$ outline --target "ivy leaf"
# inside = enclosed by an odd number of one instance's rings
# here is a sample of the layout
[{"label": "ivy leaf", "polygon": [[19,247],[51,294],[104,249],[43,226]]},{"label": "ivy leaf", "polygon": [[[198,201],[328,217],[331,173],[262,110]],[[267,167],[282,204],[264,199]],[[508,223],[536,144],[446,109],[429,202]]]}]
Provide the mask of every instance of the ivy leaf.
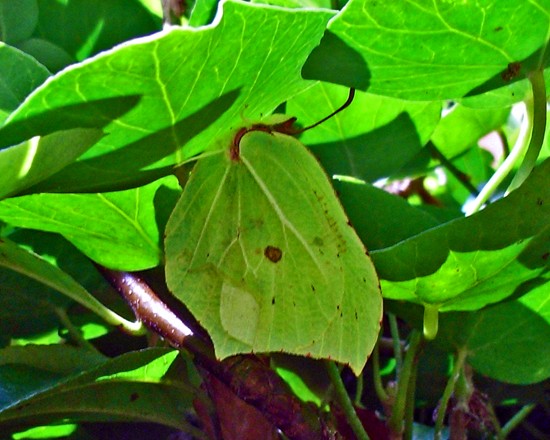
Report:
[{"label": "ivy leaf", "polygon": [[[151,36],[133,40],[61,72],[36,90],[10,117],[6,125],[0,129],[0,147],[16,144],[33,136],[76,127],[103,127],[108,136],[101,140],[75,163],[41,186],[43,191],[60,186],[67,191],[101,191],[125,188],[153,180],[171,172],[173,165],[183,162],[209,148],[217,148],[217,142],[242,123],[243,118],[258,118],[273,111],[279,104],[311,85],[300,77],[300,68],[311,51],[319,41],[333,12],[325,10],[291,10],[228,0],[223,3],[213,25],[197,29],[174,27]],[[114,100],[121,103],[122,108],[114,112],[109,103]]]},{"label": "ivy leaf", "polygon": [[237,158],[234,150],[199,160],[168,223],[166,233],[166,272],[169,289],[185,304],[208,331],[214,342],[217,355],[222,358],[241,352],[285,352],[320,358],[330,358],[350,365],[356,374],[360,373],[377,338],[381,313],[381,300],[376,273],[364,247],[351,227],[325,175],[314,158],[298,141],[289,136],[252,131],[242,137]]},{"label": "ivy leaf", "polygon": [[[329,30],[362,56],[370,73],[370,93],[419,100],[459,98],[467,94],[475,94],[509,85],[509,81],[525,78],[524,73],[539,67],[548,38],[548,6],[529,2],[518,2],[514,0],[462,2],[416,0],[405,2],[381,2],[377,0],[351,0],[337,17],[330,23]],[[506,77],[509,64],[517,62],[524,63],[517,77]],[[511,88],[508,92],[511,99],[514,92]]]},{"label": "ivy leaf", "polygon": [[39,194],[6,199],[0,202],[0,219],[14,226],[58,233],[62,235],[91,259],[109,268],[132,271],[145,269],[157,266],[162,259],[161,235],[167,215],[166,211],[171,209],[180,190],[175,176],[169,176],[143,187],[118,192],[90,194]]},{"label": "ivy leaf", "polygon": [[521,285],[537,277],[548,268],[547,256],[550,251],[548,220],[550,216],[550,189],[546,183],[550,167],[550,160],[547,160],[536,169],[522,187],[471,217],[458,219],[427,231],[388,248],[373,252],[373,258],[382,282],[384,296],[389,299],[400,299],[437,307],[442,311],[459,310],[475,310],[499,301],[513,294]]}]

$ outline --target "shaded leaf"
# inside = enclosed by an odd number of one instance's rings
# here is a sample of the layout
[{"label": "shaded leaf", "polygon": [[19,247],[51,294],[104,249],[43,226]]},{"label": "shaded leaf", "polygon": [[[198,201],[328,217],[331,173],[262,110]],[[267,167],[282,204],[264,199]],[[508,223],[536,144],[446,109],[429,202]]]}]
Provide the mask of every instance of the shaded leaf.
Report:
[{"label": "shaded leaf", "polygon": [[0,74],[2,78],[0,85],[0,122],[4,122],[6,118],[25,98],[28,95],[50,75],[47,69],[31,57],[17,49],[9,46],[0,42]]},{"label": "shaded leaf", "polygon": [[491,303],[497,302],[510,295],[523,283],[540,275],[548,264],[544,257],[549,250],[548,223],[550,216],[550,187],[545,183],[550,167],[548,159],[536,169],[522,187],[471,217],[455,220],[399,243],[389,248],[373,252],[373,259],[382,281],[383,294],[386,298],[399,299],[437,306],[441,310],[475,310]]},{"label": "shaded leaf", "polygon": [[334,180],[334,185],[340,200],[354,228],[364,244],[371,252],[377,250],[389,247],[397,243],[429,229],[433,228],[439,224],[435,218],[419,208],[409,205],[406,200],[371,185],[359,182],[348,181],[344,180]]},{"label": "shaded leaf", "polygon": [[159,222],[157,216],[163,211],[172,207],[179,192],[179,185],[172,175],[143,187],[119,192],[91,194],[39,194],[7,199],[0,203],[0,218],[15,226],[60,233],[91,259],[107,267],[123,270],[139,270],[154,267],[162,260],[161,236],[165,221]]},{"label": "shaded leaf", "polygon": [[[105,319],[111,324],[116,325],[120,325],[122,319],[113,312],[105,307],[81,285],[69,275],[60,269],[33,252],[25,250],[6,238],[0,239],[0,265],[6,268],[19,273],[39,282],[51,288],[86,307]],[[54,298],[41,298],[55,303],[60,300]],[[39,304],[44,302],[39,300]]]},{"label": "shaded leaf", "polygon": [[75,60],[81,61],[101,51],[109,49],[120,43],[142,36],[151,34],[161,29],[161,21],[159,17],[152,13],[137,0],[111,0],[107,2],[97,2],[93,0],[72,0],[65,2],[60,2],[56,0],[37,0],[39,11],[38,24],[34,36],[44,39],[62,48]]},{"label": "shaded leaf", "polygon": [[[112,360],[98,359],[84,367],[76,361],[77,370],[64,367],[75,361],[76,348],[37,346],[34,350],[35,359],[31,363],[28,358],[32,351],[22,349],[19,356],[12,356],[6,364],[1,366],[2,383],[9,383],[10,389],[4,389],[0,423],[4,431],[24,425],[28,426],[66,419],[77,421],[106,421],[127,420],[155,422],[182,429],[188,428],[182,408],[189,408],[192,389],[182,381],[172,380],[164,382],[162,378],[175,357],[175,351],[163,349],[151,349],[127,354]],[[47,364],[39,362],[41,358],[47,359]],[[80,349],[80,354],[86,356],[86,352]]]},{"label": "shaded leaf", "polygon": [[223,358],[235,353],[280,351],[349,363],[356,374],[361,371],[377,337],[381,308],[377,277],[360,241],[350,227],[332,189],[317,162],[299,142],[289,136],[252,131],[241,138],[238,159],[224,152],[199,161],[167,226],[166,238],[167,282],[172,292],[185,304],[208,331],[214,342],[217,355]]},{"label": "shaded leaf", "polygon": [[17,44],[17,47],[24,52],[30,55],[46,67],[50,72],[55,73],[69,65],[74,63],[76,61],[60,47],[49,41],[38,38],[30,38]]},{"label": "shaded leaf", "polygon": [[36,0],[20,0],[16,2],[9,0],[0,0],[0,40],[9,44],[12,44],[27,38],[33,33],[38,21],[38,6]]},{"label": "shaded leaf", "polygon": [[32,185],[37,183],[54,174],[72,162],[93,145],[104,135],[99,129],[73,129],[55,133],[39,138],[34,138],[23,143],[0,151],[0,198],[15,194]]}]

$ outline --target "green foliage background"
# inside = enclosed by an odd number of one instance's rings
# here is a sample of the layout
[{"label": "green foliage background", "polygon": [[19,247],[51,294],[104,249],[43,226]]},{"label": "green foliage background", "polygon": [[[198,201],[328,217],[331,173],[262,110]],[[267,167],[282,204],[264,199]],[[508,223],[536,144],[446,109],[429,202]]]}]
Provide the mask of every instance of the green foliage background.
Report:
[{"label": "green foliage background", "polygon": [[[422,328],[422,309],[440,315],[439,334],[433,343],[446,355],[465,350],[468,363],[480,374],[505,383],[528,385],[550,378],[550,292],[548,270],[550,247],[550,148],[545,140],[532,173],[520,188],[470,217],[462,213],[471,195],[450,168],[468,175],[470,187],[483,187],[503,160],[478,147],[478,139],[495,130],[509,149],[519,136],[513,111],[522,100],[530,107],[533,99],[529,78],[536,72],[547,79],[550,3],[546,1],[436,1],[382,2],[371,0],[351,0],[344,6],[321,1],[221,2],[196,1],[184,25],[162,29],[160,6],[154,1],[0,0],[0,218],[3,222],[0,261],[0,426],[8,432],[66,417],[75,420],[109,420],[137,392],[144,397],[121,417],[125,420],[152,421],[192,432],[184,417],[197,387],[196,378],[169,374],[181,360],[168,349],[153,348],[125,353],[110,359],[84,345],[76,348],[63,344],[56,327],[75,325],[89,342],[112,331],[121,318],[103,305],[127,316],[89,260],[118,271],[152,270],[181,263],[166,249],[185,248],[184,236],[163,238],[169,217],[203,224],[209,208],[183,216],[182,204],[177,208],[189,161],[223,158],[240,128],[268,120],[274,111],[296,117],[300,126],[309,126],[343,104],[351,86],[358,89],[352,105],[320,126],[299,135],[296,148],[312,151],[335,188],[329,212],[339,214],[341,203],[361,241],[369,251],[381,285],[385,308],[416,328]],[[381,190],[382,185],[422,176],[435,183],[432,192],[442,206],[436,207]],[[315,354],[351,363],[359,373],[377,337],[372,330],[359,360],[341,350],[356,341],[356,330],[342,333],[341,341]],[[324,177],[320,168],[286,152],[283,160],[296,174],[302,165],[312,188]],[[342,271],[371,270],[368,257],[343,259]],[[285,331],[268,327],[284,339],[291,338],[285,352],[307,354]],[[379,306],[369,306],[367,325],[378,326]],[[369,277],[370,304],[376,304],[378,280]],[[306,225],[310,211],[297,209],[292,218]],[[226,330],[207,326],[217,344]],[[300,321],[289,308],[281,308],[283,319]],[[345,291],[354,298],[361,294],[348,279]],[[279,188],[274,198],[286,205],[289,195]],[[225,355],[245,351],[241,346],[219,350]],[[45,345],[25,345],[46,333]],[[307,179],[286,177],[308,190]],[[504,192],[511,181],[509,176],[494,192]],[[261,133],[255,146],[260,152],[267,134]],[[187,201],[202,193],[187,188]],[[362,246],[354,234],[352,241],[355,251]],[[212,183],[211,193],[223,187]]]}]

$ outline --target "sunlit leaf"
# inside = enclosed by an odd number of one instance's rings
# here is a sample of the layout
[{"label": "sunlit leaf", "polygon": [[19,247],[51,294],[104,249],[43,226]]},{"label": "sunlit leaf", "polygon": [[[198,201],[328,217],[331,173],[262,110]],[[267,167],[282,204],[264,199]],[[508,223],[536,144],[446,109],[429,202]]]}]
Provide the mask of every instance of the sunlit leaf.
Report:
[{"label": "sunlit leaf", "polygon": [[[525,72],[538,67],[543,60],[544,50],[547,43],[549,24],[547,4],[511,0],[464,2],[417,0],[405,2],[381,2],[377,0],[351,0],[335,20],[331,22],[329,29],[363,57],[370,76],[369,92],[384,95],[420,100],[454,98],[507,86],[512,81],[524,78]],[[524,64],[516,76],[507,77],[508,65],[516,61]]]},{"label": "sunlit leaf", "polygon": [[82,194],[40,194],[7,199],[0,203],[0,218],[15,226],[60,233],[90,258],[108,267],[123,270],[139,270],[153,267],[159,264],[162,258],[161,236],[167,211],[171,209],[179,192],[179,185],[173,176],[162,179],[140,188],[112,193]]}]

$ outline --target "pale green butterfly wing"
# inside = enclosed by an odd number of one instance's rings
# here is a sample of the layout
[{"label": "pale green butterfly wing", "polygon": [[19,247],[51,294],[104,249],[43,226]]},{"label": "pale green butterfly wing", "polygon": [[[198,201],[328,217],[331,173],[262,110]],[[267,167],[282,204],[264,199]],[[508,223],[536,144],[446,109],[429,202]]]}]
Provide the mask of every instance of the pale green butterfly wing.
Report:
[{"label": "pale green butterfly wing", "polygon": [[217,355],[222,358],[236,353],[279,351],[321,358],[331,358],[350,365],[356,373],[362,369],[376,340],[381,316],[381,298],[376,274],[362,244],[351,227],[324,173],[315,159],[300,142],[290,136],[252,131],[240,139],[240,158],[232,161],[228,152],[200,159],[167,226],[166,239],[166,269],[168,285],[174,294],[183,301],[212,337]]}]

